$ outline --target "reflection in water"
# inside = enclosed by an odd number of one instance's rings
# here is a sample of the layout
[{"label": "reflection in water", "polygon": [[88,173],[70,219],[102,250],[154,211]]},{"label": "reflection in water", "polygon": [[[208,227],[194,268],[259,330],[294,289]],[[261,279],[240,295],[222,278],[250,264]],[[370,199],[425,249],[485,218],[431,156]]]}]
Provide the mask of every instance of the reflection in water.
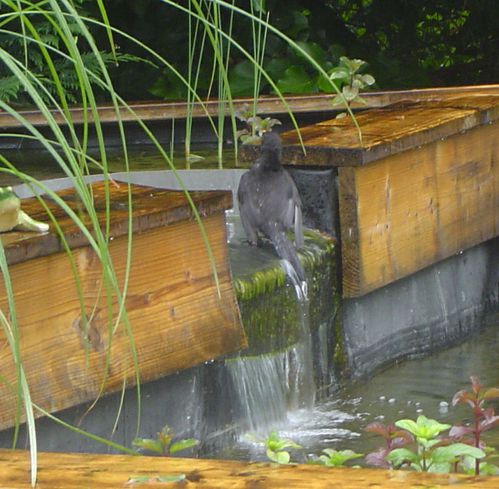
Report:
[{"label": "reflection in water", "polygon": [[[2,149],[2,156],[12,163],[18,170],[40,180],[65,177],[65,174],[50,153],[42,149]],[[169,170],[170,166],[162,157],[153,145],[138,145],[129,149],[128,158],[130,171],[161,170]],[[193,152],[201,158],[190,165],[190,169],[218,169],[218,163],[216,146],[212,144],[204,144],[193,147]],[[126,171],[125,159],[120,148],[111,148],[107,149],[108,159],[108,169],[109,173],[118,172]],[[173,161],[176,169],[187,169],[187,162],[182,147],[174,150]],[[22,182],[14,176],[4,173],[0,173],[0,186],[16,185]],[[224,159],[223,168],[228,169],[236,167],[233,150],[224,152]],[[89,161],[89,173],[102,173],[102,169]],[[99,160],[99,155],[95,148],[88,151],[89,156]],[[169,148],[164,150],[170,156]]]}]

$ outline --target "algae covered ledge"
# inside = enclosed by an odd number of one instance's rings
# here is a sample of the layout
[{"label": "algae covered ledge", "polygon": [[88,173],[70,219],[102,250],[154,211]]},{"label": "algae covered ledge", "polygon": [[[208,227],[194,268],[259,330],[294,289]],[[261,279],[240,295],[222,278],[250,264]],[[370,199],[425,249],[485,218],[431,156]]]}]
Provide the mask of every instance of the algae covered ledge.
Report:
[{"label": "algae covered ledge", "polygon": [[[248,342],[248,349],[241,352],[241,356],[253,356],[265,354],[276,354],[286,350],[296,343],[302,333],[304,308],[297,299],[295,290],[278,260],[266,267],[249,274],[234,277],[235,289]],[[307,276],[309,300],[305,312],[308,316],[307,320],[314,343],[327,341],[328,361],[335,370],[345,365],[339,353],[343,350],[339,308],[341,303],[337,284],[336,263],[336,248],[334,239],[325,234],[310,230],[305,232],[305,246],[299,250],[299,256]]]}]

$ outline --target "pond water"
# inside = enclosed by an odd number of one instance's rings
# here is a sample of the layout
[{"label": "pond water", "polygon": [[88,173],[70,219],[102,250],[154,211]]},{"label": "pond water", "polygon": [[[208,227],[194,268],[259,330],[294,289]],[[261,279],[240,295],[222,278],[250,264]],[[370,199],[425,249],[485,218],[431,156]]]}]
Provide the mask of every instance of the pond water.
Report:
[{"label": "pond water", "polygon": [[[25,149],[19,150],[7,149],[2,151],[2,156],[12,163],[19,171],[24,172],[37,179],[45,179],[60,178],[66,176],[52,156],[46,151],[39,149]],[[130,170],[134,171],[157,170],[170,170],[169,164],[159,155],[156,147],[149,145],[142,145],[138,147],[132,147],[128,154]],[[192,152],[195,157],[190,164],[190,169],[218,169],[218,162],[216,148],[213,144],[193,145]],[[108,159],[109,173],[125,171],[125,161],[122,152],[119,148],[110,148],[108,152]],[[182,148],[178,146],[173,153],[173,161],[177,169],[188,169],[188,163]],[[229,149],[223,155],[224,160],[223,165],[224,169],[236,168],[236,164],[233,151]],[[15,185],[22,183],[15,177],[5,173],[0,173],[0,186]],[[90,173],[102,173],[98,167],[90,165]],[[94,149],[88,152],[94,159],[98,156]],[[165,149],[169,156],[169,150]],[[239,167],[245,167],[242,163]]]},{"label": "pond water", "polygon": [[[289,438],[303,446],[304,451],[294,451],[294,460],[303,461],[306,454],[319,455],[322,449],[331,448],[339,450],[350,449],[360,453],[367,453],[381,445],[381,438],[365,432],[364,428],[373,421],[392,422],[401,419],[416,419],[419,414],[450,424],[468,422],[470,418],[470,409],[461,405],[452,408],[451,399],[458,390],[469,388],[469,377],[476,374],[486,387],[499,387],[499,316],[496,315],[485,328],[463,343],[442,352],[421,358],[410,359],[387,369],[367,379],[357,381],[340,389],[328,398],[317,402],[313,408],[289,412],[285,422],[275,428],[281,437]],[[263,447],[242,436],[233,446],[215,455],[222,458],[265,460]],[[486,433],[484,438],[488,444],[499,449],[499,427]],[[499,401],[491,404],[499,412]]]}]

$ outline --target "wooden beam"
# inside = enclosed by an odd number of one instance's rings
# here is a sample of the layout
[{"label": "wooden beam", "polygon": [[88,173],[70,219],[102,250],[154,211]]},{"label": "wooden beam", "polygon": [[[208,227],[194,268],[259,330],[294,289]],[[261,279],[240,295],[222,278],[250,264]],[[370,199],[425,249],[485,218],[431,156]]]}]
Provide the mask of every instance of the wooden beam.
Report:
[{"label": "wooden beam", "polygon": [[[122,489],[126,487],[177,487],[225,489],[246,489],[250,488],[277,489],[309,488],[314,489],[378,489],[427,488],[438,489],[457,486],[462,488],[497,489],[497,477],[476,477],[459,474],[437,474],[375,469],[329,468],[313,465],[279,465],[267,463],[250,463],[237,461],[134,456],[55,453],[38,453],[39,467],[37,489]],[[6,489],[29,489],[29,455],[22,451],[0,450],[0,486]],[[157,477],[184,475],[185,479],[181,482],[158,482]],[[149,479],[145,482],[134,484],[130,481],[141,476]]]},{"label": "wooden beam", "polygon": [[367,293],[468,248],[499,235],[499,122],[480,126],[466,132],[408,151],[388,156],[366,166],[339,168],[339,194],[343,268],[343,293],[345,297],[356,297]]},{"label": "wooden beam", "polygon": [[[181,101],[156,101],[148,101],[130,102],[131,111],[123,108],[120,112],[120,118],[124,121],[132,121],[140,119],[144,121],[165,120],[184,118],[191,112],[193,117],[217,116],[219,112],[219,100],[207,100],[201,104],[196,102],[193,106]],[[406,90],[374,92],[369,92],[362,95],[367,101],[367,105],[360,105],[356,108],[369,108],[380,107],[404,100],[417,101],[458,94],[499,94],[499,84],[490,85]],[[331,104],[335,94],[313,94],[311,95],[295,95],[285,96],[287,107],[280,98],[273,96],[262,96],[258,102],[258,114],[284,114],[288,112],[288,107],[295,113],[326,111],[333,112],[339,110]],[[26,110],[19,112],[29,123],[38,126],[47,125],[46,117],[37,110]],[[102,105],[98,110],[100,121],[104,123],[111,123],[116,122],[116,109],[112,106]],[[24,127],[19,121],[6,112],[0,111],[0,129]],[[85,120],[83,108],[74,107],[70,109],[71,123],[80,125]],[[234,110],[240,109],[244,104],[253,104],[252,98],[240,98],[233,101]],[[68,122],[61,114],[53,109],[52,114],[57,122],[64,125]],[[92,120],[93,114],[89,109],[86,115],[86,120]]]},{"label": "wooden beam", "polygon": [[[357,115],[357,121],[363,134],[360,141],[358,131],[351,118],[332,119],[299,129],[301,134],[296,131],[290,131],[283,134],[283,163],[290,165],[321,166],[363,166],[385,157],[425,145],[470,129],[497,121],[499,117],[499,95],[457,97],[453,95],[438,101],[408,102],[362,112]],[[248,159],[254,158],[258,149],[258,145],[247,145],[242,147],[241,154]],[[304,154],[300,141],[300,135],[303,140],[306,152]]]},{"label": "wooden beam", "polygon": [[[44,236],[15,233],[4,235],[7,253],[12,262],[9,267],[14,291],[22,360],[33,401],[51,413],[95,398],[102,393],[113,392],[136,383],[137,377],[146,382],[240,349],[246,344],[230,275],[223,208],[226,195],[218,192],[218,199],[207,193],[197,193],[194,197],[204,215],[203,221],[209,240],[220,284],[218,292],[204,241],[182,192],[169,192],[136,187],[131,263],[125,302],[130,331],[118,306],[118,293],[108,283],[96,250],[85,244],[82,235],[68,218],[61,217],[60,223],[71,245],[74,271],[66,253],[59,251],[61,246],[53,231]],[[126,232],[128,211],[119,204],[126,192],[121,188],[111,190],[111,239],[108,245],[121,296],[125,294],[126,263],[128,240]],[[16,404],[16,370],[11,352],[2,328],[0,335],[0,430],[14,424]],[[104,219],[103,188],[100,183],[93,188],[100,220]],[[42,219],[43,209],[33,198],[24,208],[31,210],[38,219]],[[0,308],[9,311],[3,281],[0,290]],[[79,204],[66,192],[61,193],[74,207]],[[28,259],[20,260],[23,248]],[[79,283],[82,304],[79,299],[77,278]],[[20,234],[17,246],[14,234]]]}]

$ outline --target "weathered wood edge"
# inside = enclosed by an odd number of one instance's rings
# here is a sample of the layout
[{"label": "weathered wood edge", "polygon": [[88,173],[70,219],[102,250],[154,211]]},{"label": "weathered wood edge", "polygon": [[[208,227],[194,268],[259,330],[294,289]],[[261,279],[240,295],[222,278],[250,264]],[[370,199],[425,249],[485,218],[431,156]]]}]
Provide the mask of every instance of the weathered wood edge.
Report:
[{"label": "weathered wood edge", "polygon": [[[206,111],[198,102],[191,106],[184,102],[142,101],[129,103],[131,110],[121,108],[120,117],[122,121],[133,121],[139,119],[144,121],[165,120],[184,118],[192,111],[192,117],[203,117],[217,115],[219,110],[219,100],[209,100],[205,102]],[[411,100],[415,101],[430,99],[436,96],[449,95],[460,93],[499,94],[499,84],[421,89],[369,92],[361,95],[368,103],[359,107],[367,108],[380,107],[404,100]],[[331,102],[336,94],[312,94],[314,95],[285,96],[286,101],[291,110],[296,113],[322,111],[337,111],[338,107],[333,107]],[[287,108],[279,97],[271,96],[263,96],[258,101],[258,110],[260,114],[272,114],[287,113]],[[36,126],[48,125],[46,119],[39,111],[31,110],[21,110],[20,115],[30,123]],[[8,113],[0,111],[0,129],[24,127],[22,123]],[[116,122],[116,109],[112,106],[101,106],[98,110],[99,117],[101,122]],[[84,110],[80,107],[74,107],[70,109],[71,123],[79,124],[84,122]],[[252,98],[239,98],[233,100],[233,107],[237,110],[247,103],[253,103]],[[57,111],[51,111],[59,125],[68,123]],[[92,121],[93,115],[89,109],[87,113],[87,120]]]},{"label": "weathered wood edge", "polygon": [[[97,489],[150,486],[167,487],[231,488],[235,489],[252,488],[270,489],[277,488],[328,488],[357,489],[377,487],[385,489],[428,487],[436,489],[452,486],[494,489],[498,487],[497,477],[477,477],[460,474],[446,474],[420,473],[413,471],[398,471],[367,468],[357,469],[343,467],[331,468],[307,464],[280,465],[268,463],[257,463],[229,460],[191,459],[171,457],[150,457],[144,456],[38,452],[38,485],[39,489],[78,488],[84,487]],[[2,449],[0,453],[0,487],[12,489],[28,488],[30,473],[29,455],[27,451]],[[182,482],[159,483],[156,477],[182,475],[186,478]],[[133,484],[133,479],[141,476],[151,478],[143,484]]]},{"label": "weathered wood edge", "polygon": [[343,297],[350,297],[358,295],[362,287],[362,279],[359,261],[359,227],[357,211],[358,206],[355,179],[355,172],[353,168],[349,167],[341,167],[338,169],[339,175],[339,204],[341,245],[342,274],[342,293]]},{"label": "weathered wood edge", "polygon": [[[8,264],[13,264],[63,251],[64,248],[46,212],[37,198],[22,199],[22,207],[29,215],[37,220],[48,222],[51,226],[49,232],[45,233],[19,232],[15,231],[1,234]],[[162,226],[167,226],[183,220],[193,220],[195,215],[186,198],[183,204],[169,209],[158,208],[133,216],[133,232],[143,232],[150,229]],[[199,213],[203,217],[222,212],[232,207],[232,193],[228,191],[189,192]],[[128,234],[128,208],[115,213],[111,209],[111,220],[110,235],[114,238]],[[77,226],[62,230],[71,249],[89,245],[87,238]],[[162,190],[151,187],[136,185],[132,185],[132,192],[138,192],[142,197],[147,193],[152,199],[156,194],[165,195],[169,193],[179,196],[184,195],[182,191],[170,190]],[[65,221],[70,221],[69,217],[59,209],[50,201],[46,201],[47,205],[55,212],[56,217],[61,218]],[[71,195],[74,189],[66,189],[57,193],[63,198]],[[92,184],[93,189],[101,187],[102,182]],[[127,184],[121,184],[124,189]],[[111,195],[113,195],[113,190],[111,185]]]},{"label": "weathered wood edge", "polygon": [[[454,92],[450,97],[431,100],[425,100],[417,102],[409,100],[401,101],[395,104],[366,111],[362,111],[358,117],[362,129],[364,120],[389,113],[393,117],[399,113],[402,119],[405,111],[417,108],[428,111],[429,116],[438,109],[454,109],[462,112],[462,116],[432,125],[417,132],[404,135],[392,141],[377,141],[374,145],[368,146],[358,138],[353,145],[347,146],[339,144],[335,145],[334,140],[328,145],[316,145],[312,142],[307,142],[307,138],[331,137],[333,127],[339,130],[346,130],[356,132],[352,123],[348,120],[346,124],[340,121],[336,126],[328,121],[301,128],[300,132],[303,139],[305,150],[304,154],[296,129],[282,133],[283,148],[282,157],[284,165],[320,166],[334,167],[345,166],[362,166],[388,156],[415,148],[485,124],[496,123],[499,119],[499,95],[496,105],[483,108],[480,103],[483,99],[481,93],[461,100]],[[239,157],[242,161],[250,161],[255,159],[259,151],[259,144],[254,143],[243,145],[240,150]],[[472,98],[476,98],[476,105],[471,102]],[[365,131],[369,133],[369,128],[365,126]]]}]

